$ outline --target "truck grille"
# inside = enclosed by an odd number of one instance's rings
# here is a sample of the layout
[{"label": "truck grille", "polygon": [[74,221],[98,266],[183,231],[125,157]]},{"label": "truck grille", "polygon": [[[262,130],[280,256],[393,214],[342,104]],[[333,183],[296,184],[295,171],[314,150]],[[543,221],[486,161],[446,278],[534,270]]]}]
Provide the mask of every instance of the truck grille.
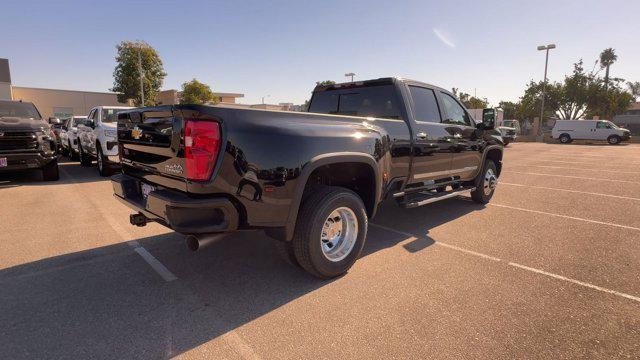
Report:
[{"label": "truck grille", "polygon": [[1,136],[0,137],[0,152],[7,151],[38,150],[38,142],[37,137],[35,132],[0,132]]}]

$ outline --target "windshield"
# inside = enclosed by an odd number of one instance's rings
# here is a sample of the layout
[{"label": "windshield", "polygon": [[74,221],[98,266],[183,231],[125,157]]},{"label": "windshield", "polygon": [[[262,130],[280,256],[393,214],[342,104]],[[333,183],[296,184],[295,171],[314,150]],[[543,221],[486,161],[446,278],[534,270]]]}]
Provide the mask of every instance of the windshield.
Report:
[{"label": "windshield", "polygon": [[329,114],[370,117],[374,117],[396,119],[401,119],[398,101],[395,91],[392,85],[383,85],[379,86],[370,86],[357,88],[352,88],[323,91],[314,92],[309,108],[309,112]]},{"label": "windshield", "polygon": [[103,109],[102,112],[102,122],[104,123],[108,123],[117,122],[117,114],[125,109]]},{"label": "windshield", "polygon": [[31,103],[26,103],[14,101],[0,101],[0,117],[18,117],[36,119],[41,119],[41,117],[35,106]]},{"label": "windshield", "polygon": [[505,120],[503,123],[504,126],[509,127],[516,127],[517,122],[513,120]]},{"label": "windshield", "polygon": [[611,128],[618,129],[620,128],[615,124],[609,121],[607,123],[609,124]]}]

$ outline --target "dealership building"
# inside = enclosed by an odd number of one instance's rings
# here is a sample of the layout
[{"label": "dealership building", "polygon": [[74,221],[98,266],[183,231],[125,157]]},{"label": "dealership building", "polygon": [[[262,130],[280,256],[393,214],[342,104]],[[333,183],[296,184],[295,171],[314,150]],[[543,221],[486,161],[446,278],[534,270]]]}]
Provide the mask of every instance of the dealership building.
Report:
[{"label": "dealership building", "polygon": [[[91,108],[98,106],[129,106],[131,103],[122,103],[117,100],[117,94],[112,92],[99,92],[75,90],[70,90],[39,88],[15,86],[12,83],[8,59],[0,59],[0,100],[21,100],[27,102],[33,102],[45,119],[49,117],[67,118],[73,116],[86,116]],[[176,90],[164,90],[159,93],[156,100],[160,104],[175,104],[179,102],[180,92]],[[237,99],[245,96],[240,93],[214,93],[218,101],[224,104],[235,104]]]}]

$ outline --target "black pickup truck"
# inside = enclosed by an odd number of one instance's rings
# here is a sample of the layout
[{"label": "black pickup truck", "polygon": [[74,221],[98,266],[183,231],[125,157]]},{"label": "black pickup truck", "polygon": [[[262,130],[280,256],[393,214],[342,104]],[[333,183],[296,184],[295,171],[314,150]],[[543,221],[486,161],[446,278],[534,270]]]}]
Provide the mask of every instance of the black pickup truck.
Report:
[{"label": "black pickup truck", "polygon": [[[34,104],[28,102],[0,100],[0,172],[10,172],[28,169],[41,169],[44,181],[53,181],[58,180],[59,176],[56,152],[57,148],[56,137],[48,123],[44,121]],[[59,123],[59,119],[51,118],[51,122]]]},{"label": "black pickup truck", "polygon": [[373,80],[315,87],[307,112],[286,112],[211,106],[185,105],[151,107],[128,110],[119,114],[117,133],[124,172],[111,178],[115,196],[138,213],[131,215],[131,224],[142,226],[148,221],[155,221],[186,235],[187,246],[194,249],[217,238],[219,234],[242,230],[262,229],[274,239],[286,260],[321,278],[335,277],[346,272],[358,258],[365,242],[368,222],[384,199],[393,198],[403,207],[415,207],[467,193],[475,202],[486,203],[492,196],[501,168],[503,142],[496,128],[494,109],[485,109],[482,121],[477,123],[454,96],[446,90],[420,82],[396,78],[383,78]]}]

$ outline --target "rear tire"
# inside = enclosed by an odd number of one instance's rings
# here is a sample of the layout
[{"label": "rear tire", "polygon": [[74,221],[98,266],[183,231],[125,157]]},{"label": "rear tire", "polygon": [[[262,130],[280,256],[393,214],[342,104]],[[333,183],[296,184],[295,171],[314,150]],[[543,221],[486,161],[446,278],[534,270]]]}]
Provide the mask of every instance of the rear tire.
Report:
[{"label": "rear tire", "polygon": [[481,204],[487,204],[493,196],[495,188],[497,184],[497,172],[495,164],[492,160],[487,159],[484,166],[483,170],[476,179],[475,184],[475,190],[471,192],[471,196],[474,202]]},{"label": "rear tire", "polygon": [[563,144],[567,144],[571,143],[572,139],[571,139],[570,135],[566,134],[561,134],[559,138],[560,142]]},{"label": "rear tire", "polygon": [[90,167],[92,164],[92,160],[89,154],[86,154],[81,145],[80,143],[78,147],[79,149],[79,154],[80,162],[81,166],[86,167]]},{"label": "rear tire", "polygon": [[58,164],[57,160],[53,160],[47,164],[42,168],[42,176],[44,181],[55,181],[59,180],[59,173]]},{"label": "rear tire", "polygon": [[368,223],[367,215],[362,201],[358,195],[347,188],[322,186],[314,189],[302,204],[296,225],[292,242],[295,257],[300,266],[308,272],[318,278],[325,279],[336,277],[346,273],[359,257],[365,242]]},{"label": "rear tire", "polygon": [[616,135],[612,135],[607,138],[607,142],[611,145],[616,145],[620,144],[621,139],[620,138],[620,137]]}]

